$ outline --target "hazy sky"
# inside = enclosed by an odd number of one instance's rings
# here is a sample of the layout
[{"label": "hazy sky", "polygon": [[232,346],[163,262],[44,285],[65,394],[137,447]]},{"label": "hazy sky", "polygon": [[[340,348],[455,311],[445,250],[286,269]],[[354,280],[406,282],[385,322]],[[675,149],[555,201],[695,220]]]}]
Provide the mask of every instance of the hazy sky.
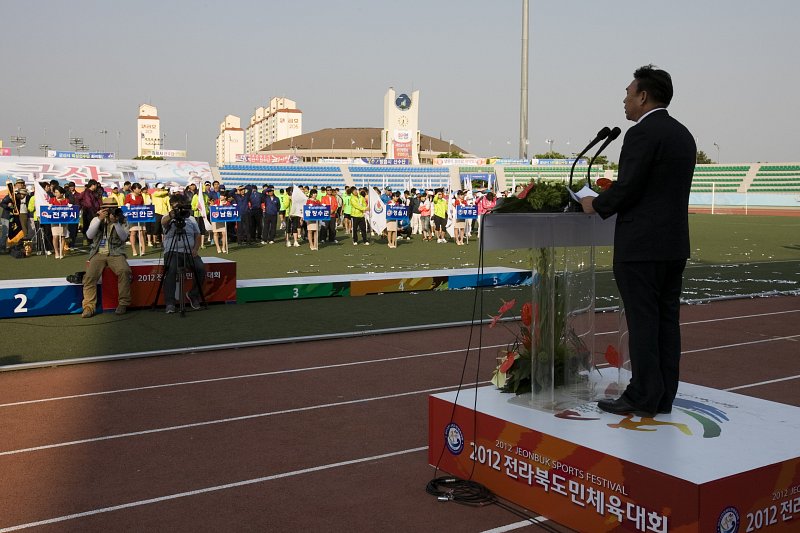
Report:
[{"label": "hazy sky", "polygon": [[[519,131],[521,0],[302,1],[229,0],[221,1],[158,0],[116,1],[0,1],[0,69],[0,138],[8,148],[10,137],[20,134],[29,138],[22,155],[42,155],[40,143],[67,150],[69,135],[81,137],[94,150],[116,151],[118,130],[121,158],[134,156],[137,106],[147,102],[157,106],[167,149],[183,149],[188,135],[189,159],[213,161],[215,137],[225,114],[239,115],[244,126],[255,108],[277,95],[292,98],[303,111],[304,133],[330,127],[382,127],[383,94],[390,85],[400,92],[420,91],[420,126],[423,133],[451,140],[480,156],[517,156]],[[794,0],[605,0],[531,0],[530,35],[529,154],[548,151],[547,139],[554,139],[553,149],[565,153],[577,152],[603,125],[629,127],[623,116],[622,98],[635,68],[651,62],[671,72],[676,90],[670,112],[691,129],[702,151],[721,162],[800,161],[797,145],[800,140],[800,47],[797,34],[800,1]],[[620,140],[607,151],[610,159],[617,160]]]}]

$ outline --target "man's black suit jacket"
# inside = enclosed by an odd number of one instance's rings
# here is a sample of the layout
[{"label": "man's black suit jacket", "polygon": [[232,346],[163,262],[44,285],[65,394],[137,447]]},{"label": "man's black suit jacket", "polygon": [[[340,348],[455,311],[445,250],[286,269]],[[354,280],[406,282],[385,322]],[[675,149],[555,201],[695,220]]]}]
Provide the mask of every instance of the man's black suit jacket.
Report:
[{"label": "man's black suit jacket", "polygon": [[669,115],[666,108],[652,112],[626,132],[620,158],[618,178],[610,189],[601,193],[592,203],[594,208],[603,219],[617,213],[614,256],[614,262],[679,260],[689,258],[690,252],[688,218],[688,201],[696,157],[696,143],[688,129]]}]

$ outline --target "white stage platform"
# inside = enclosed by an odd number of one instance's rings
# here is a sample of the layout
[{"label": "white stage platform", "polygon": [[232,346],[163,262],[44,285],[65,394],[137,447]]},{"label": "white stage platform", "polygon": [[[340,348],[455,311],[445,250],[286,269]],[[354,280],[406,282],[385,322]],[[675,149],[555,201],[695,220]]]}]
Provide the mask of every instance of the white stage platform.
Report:
[{"label": "white stage platform", "polygon": [[429,460],[434,466],[442,455],[441,470],[467,479],[475,464],[473,479],[487,485],[494,493],[579,531],[700,531],[705,532],[800,531],[800,408],[689,384],[682,383],[672,413],[652,419],[603,413],[594,402],[553,413],[528,408],[512,395],[498,392],[493,386],[477,389],[477,413],[473,413],[476,397],[475,389],[460,391],[455,416],[451,419],[456,392],[430,397]]}]

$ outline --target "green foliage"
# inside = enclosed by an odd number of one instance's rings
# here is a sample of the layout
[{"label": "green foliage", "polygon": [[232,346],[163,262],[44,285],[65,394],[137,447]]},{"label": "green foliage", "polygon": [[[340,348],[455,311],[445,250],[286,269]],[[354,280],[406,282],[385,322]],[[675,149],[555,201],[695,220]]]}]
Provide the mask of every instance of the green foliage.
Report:
[{"label": "green foliage", "polygon": [[436,156],[439,158],[464,158],[463,154],[462,153],[453,151],[454,152],[441,153]]},{"label": "green foliage", "polygon": [[533,158],[542,159],[568,159],[569,157],[565,155],[555,151],[550,151],[540,154],[535,154]]},{"label": "green foliage", "polygon": [[700,150],[697,151],[696,162],[698,164],[713,164],[714,162],[708,156],[704,151]]}]

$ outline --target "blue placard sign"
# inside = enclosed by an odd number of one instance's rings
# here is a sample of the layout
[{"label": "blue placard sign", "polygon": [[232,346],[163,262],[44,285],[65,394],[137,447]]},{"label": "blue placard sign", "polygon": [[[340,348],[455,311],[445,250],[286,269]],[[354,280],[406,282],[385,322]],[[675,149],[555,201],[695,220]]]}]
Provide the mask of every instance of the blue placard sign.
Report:
[{"label": "blue placard sign", "polygon": [[329,205],[303,205],[303,217],[305,221],[309,222],[330,221],[331,214]]},{"label": "blue placard sign", "polygon": [[210,221],[218,223],[229,222],[236,222],[240,220],[238,208],[236,205],[226,206],[213,205],[209,207]]},{"label": "blue placard sign", "polygon": [[78,206],[67,205],[63,206],[55,205],[44,205],[40,207],[40,224],[78,224],[79,220],[80,207]]},{"label": "blue placard sign", "polygon": [[404,219],[409,217],[408,206],[393,206],[389,205],[391,206],[387,206],[386,213],[386,220],[399,220]]},{"label": "blue placard sign", "polygon": [[456,206],[456,218],[462,220],[473,219],[477,219],[478,215],[476,206]]},{"label": "blue placard sign", "polygon": [[155,210],[153,205],[131,205],[133,206],[123,205],[122,208],[123,214],[129,224],[145,223],[150,222],[155,222],[156,220]]}]

